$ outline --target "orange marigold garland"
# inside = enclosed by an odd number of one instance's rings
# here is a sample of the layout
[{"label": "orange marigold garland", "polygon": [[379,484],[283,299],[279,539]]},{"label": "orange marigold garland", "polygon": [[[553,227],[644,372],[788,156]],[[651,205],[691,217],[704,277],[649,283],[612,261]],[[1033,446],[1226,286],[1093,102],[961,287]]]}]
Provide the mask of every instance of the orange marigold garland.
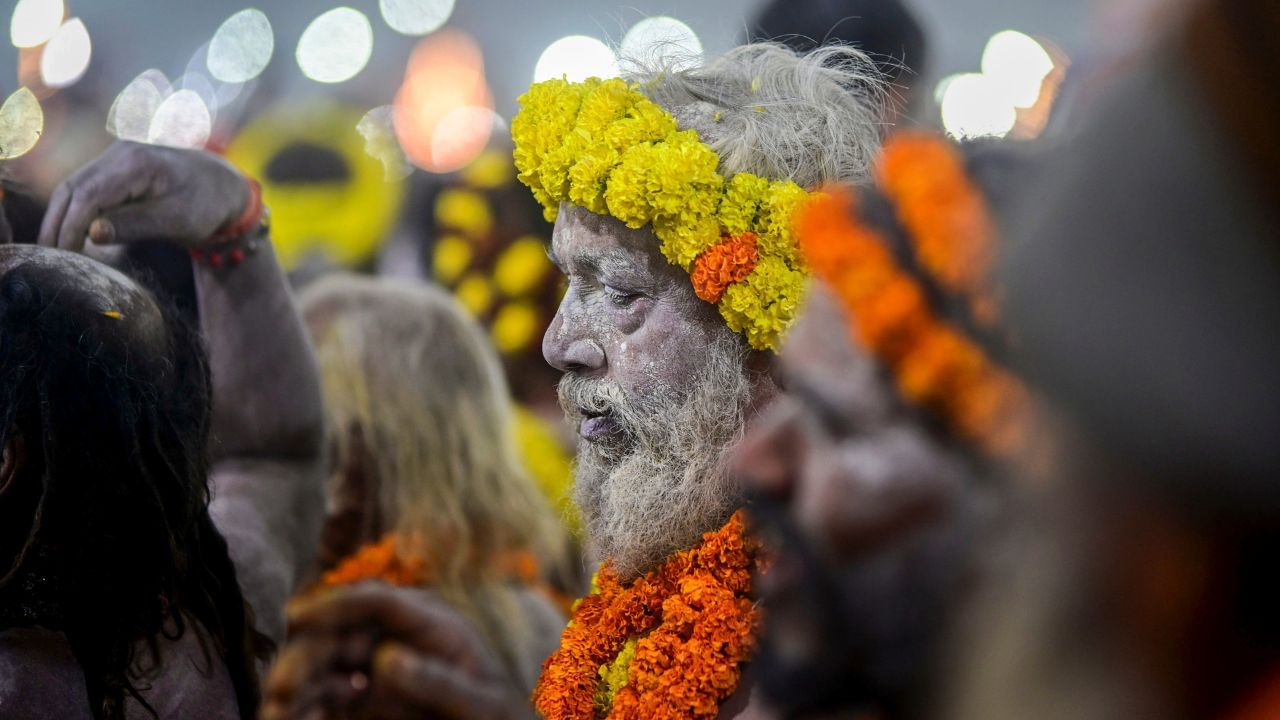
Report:
[{"label": "orange marigold garland", "polygon": [[896,206],[899,219],[913,242],[918,260],[943,288],[967,300],[975,320],[988,327],[996,321],[996,304],[989,292],[989,275],[996,239],[994,222],[989,214],[983,194],[971,181],[959,150],[944,138],[923,131],[905,131],[894,134],[886,141],[876,168],[877,185]]},{"label": "orange marigold garland", "polygon": [[939,318],[931,309],[921,287],[897,263],[884,237],[854,219],[855,198],[847,190],[834,190],[810,204],[797,215],[797,231],[812,270],[829,284],[846,308],[855,336],[890,368],[904,397],[937,413],[962,436],[979,444],[989,454],[1006,458],[1023,447],[1028,396],[1019,380],[988,358],[980,346]]},{"label": "orange marigold garland", "polygon": [[723,241],[702,252],[694,261],[691,278],[695,292],[700,299],[714,304],[719,302],[730,285],[743,280],[754,270],[758,261],[757,237],[755,233],[746,232],[736,236],[724,236]]},{"label": "orange marigold garland", "polygon": [[[753,651],[761,615],[749,596],[752,571],[757,562],[758,544],[747,536],[741,510],[720,530],[705,535],[700,545],[678,554],[626,586],[608,564],[598,574],[596,591],[579,602],[557,650],[546,662],[533,696],[536,709],[548,720],[590,720],[598,717],[637,720],[715,717],[720,703],[737,689],[743,663]],[[606,707],[599,705],[610,666],[624,649],[632,654],[626,666],[626,683],[615,691],[604,692]],[[627,646],[634,639],[634,651]]]},{"label": "orange marigold garland", "polygon": [[[375,579],[398,587],[423,587],[431,584],[435,578],[435,570],[427,557],[420,553],[404,551],[401,535],[389,533],[377,542],[367,544],[323,574],[311,592]],[[559,608],[568,612],[572,601],[544,581],[538,559],[529,550],[519,550],[506,553],[496,559],[493,569],[494,576],[526,585],[543,594]]]},{"label": "orange marigold garland", "polygon": [[364,546],[322,575],[320,586],[327,587],[345,585],[368,580],[380,580],[396,586],[416,586],[425,584],[431,576],[431,570],[425,558],[414,555],[406,556],[399,551],[399,538],[393,533],[385,536],[379,541]]}]

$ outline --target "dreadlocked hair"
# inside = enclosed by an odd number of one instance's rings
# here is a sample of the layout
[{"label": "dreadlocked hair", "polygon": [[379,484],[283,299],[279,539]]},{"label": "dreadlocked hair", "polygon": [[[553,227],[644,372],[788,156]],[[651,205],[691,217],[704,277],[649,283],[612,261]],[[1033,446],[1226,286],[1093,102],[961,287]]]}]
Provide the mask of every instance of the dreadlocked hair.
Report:
[{"label": "dreadlocked hair", "polygon": [[[207,445],[210,423],[211,383],[206,354],[196,329],[180,319],[170,303],[158,298],[159,321],[127,322],[100,307],[102,300],[80,278],[47,264],[27,263],[10,270],[0,280],[0,445],[20,437],[27,451],[20,479],[37,489],[30,529],[20,550],[0,572],[0,605],[29,602],[38,609],[23,619],[64,634],[83,670],[92,712],[99,720],[123,719],[130,698],[153,716],[157,714],[143,697],[149,670],[159,668],[160,644],[195,631],[206,660],[218,657],[228,669],[242,717],[254,717],[260,696],[255,661],[272,651],[270,640],[255,631],[223,537],[210,520]],[[41,599],[24,598],[34,583],[18,581],[34,567],[46,578]]]}]

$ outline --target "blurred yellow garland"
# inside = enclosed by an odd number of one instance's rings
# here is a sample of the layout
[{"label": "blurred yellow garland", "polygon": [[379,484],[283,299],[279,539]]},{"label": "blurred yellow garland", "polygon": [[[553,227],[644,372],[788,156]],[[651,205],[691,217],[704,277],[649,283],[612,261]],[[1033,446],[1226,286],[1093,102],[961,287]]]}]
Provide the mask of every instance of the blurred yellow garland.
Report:
[{"label": "blurred yellow garland", "polygon": [[791,216],[810,194],[790,180],[773,181],[744,172],[725,179],[718,171],[719,157],[693,130],[679,130],[674,117],[644,95],[637,86],[618,79],[591,78],[581,83],[555,79],[534,84],[520,99],[521,109],[512,122],[517,175],[543,206],[547,220],[555,220],[561,202],[576,204],[594,213],[611,215],[634,229],[651,224],[666,259],[692,274],[698,296],[715,304],[731,329],[744,334],[753,348],[777,350],[783,333],[794,320],[801,302],[807,273],[792,234]]}]

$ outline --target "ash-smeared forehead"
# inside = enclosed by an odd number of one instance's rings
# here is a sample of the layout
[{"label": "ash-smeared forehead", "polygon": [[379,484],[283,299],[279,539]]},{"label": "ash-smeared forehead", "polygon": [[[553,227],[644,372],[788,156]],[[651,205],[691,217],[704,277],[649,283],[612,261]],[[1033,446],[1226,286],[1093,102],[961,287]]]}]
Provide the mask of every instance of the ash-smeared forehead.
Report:
[{"label": "ash-smeared forehead", "polygon": [[20,267],[32,266],[56,272],[69,280],[80,290],[96,301],[96,309],[102,313],[119,313],[120,319],[144,332],[159,328],[162,321],[159,310],[150,294],[126,275],[100,262],[76,253],[33,245],[0,245],[0,277]]}]

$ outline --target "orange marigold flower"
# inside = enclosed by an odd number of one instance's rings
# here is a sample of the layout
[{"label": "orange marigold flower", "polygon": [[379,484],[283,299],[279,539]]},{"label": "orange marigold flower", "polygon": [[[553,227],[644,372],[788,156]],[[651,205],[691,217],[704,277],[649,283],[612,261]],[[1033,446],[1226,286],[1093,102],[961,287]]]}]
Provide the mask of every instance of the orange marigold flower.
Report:
[{"label": "orange marigold flower", "polygon": [[[880,234],[857,219],[854,194],[836,189],[808,204],[796,218],[797,234],[812,269],[831,287],[846,309],[853,337],[891,370],[904,397],[935,412],[961,436],[976,443],[985,451],[997,457],[1010,457],[1025,438],[1019,429],[1027,416],[1028,395],[1018,380],[988,356],[981,346],[935,314],[917,280],[900,267]],[[940,150],[931,143],[902,144],[882,172],[899,180],[896,189],[902,194],[930,192],[945,196],[946,188],[922,189],[915,184],[933,182],[914,175],[908,179],[899,164],[921,162],[918,154],[933,158]],[[984,262],[976,256],[985,250],[970,248],[959,257],[942,258],[939,251],[930,258],[922,247],[921,260],[928,265],[957,262],[969,267]],[[965,285],[977,279],[952,273],[947,281]],[[946,233],[939,231],[929,240],[945,246]],[[971,218],[964,227],[973,231]],[[977,294],[970,296],[988,302],[986,298]]]},{"label": "orange marigold flower", "polygon": [[[749,597],[751,568],[757,563],[758,544],[747,536],[741,510],[719,531],[706,534],[699,546],[677,554],[629,585],[620,584],[613,568],[606,564],[597,576],[597,592],[580,603],[562,637],[560,648],[547,660],[534,694],[535,707],[547,720],[592,720],[602,709],[606,718],[648,720],[716,717],[720,703],[736,690],[741,674],[741,665],[754,651],[760,613]],[[609,688],[601,687],[600,668],[615,659],[631,638],[638,638],[627,672],[627,682],[609,697]],[[604,697],[608,706],[600,709],[596,699]]]},{"label": "orange marigold flower", "polygon": [[758,259],[757,237],[755,233],[748,232],[732,237],[725,236],[722,241],[703,252],[695,259],[691,273],[691,280],[697,296],[703,300],[714,304],[719,302],[729,286],[746,278],[755,267]]}]

